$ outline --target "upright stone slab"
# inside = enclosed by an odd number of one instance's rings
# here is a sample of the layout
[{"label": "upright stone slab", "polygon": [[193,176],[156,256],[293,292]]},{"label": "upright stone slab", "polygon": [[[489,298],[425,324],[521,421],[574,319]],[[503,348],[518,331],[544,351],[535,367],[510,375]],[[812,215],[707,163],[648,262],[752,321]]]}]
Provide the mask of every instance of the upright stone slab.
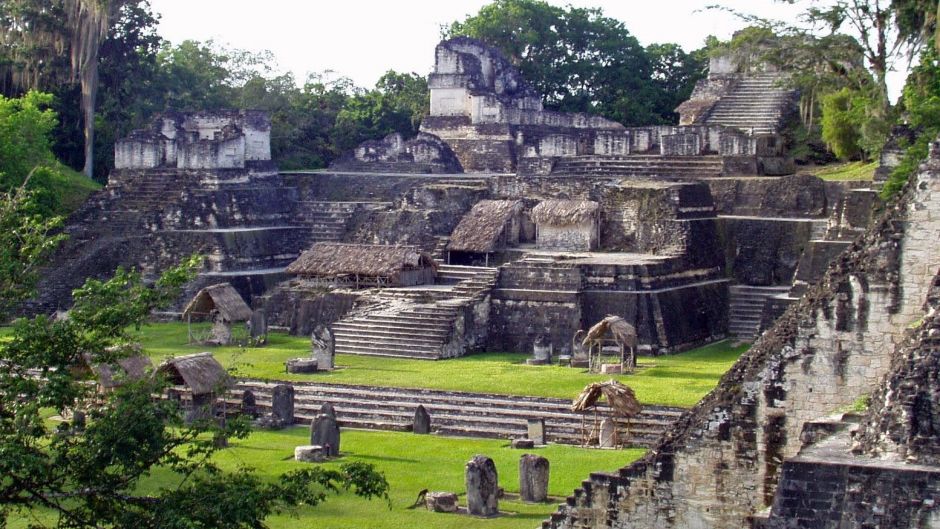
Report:
[{"label": "upright stone slab", "polygon": [[617,434],[617,427],[615,421],[609,418],[606,418],[601,421],[599,436],[599,446],[602,448],[612,448],[616,447],[618,443]]},{"label": "upright stone slab", "polygon": [[415,412],[413,424],[413,433],[418,434],[427,434],[431,433],[431,418],[429,414],[426,410],[423,405],[419,405]]},{"label": "upright stone slab", "polygon": [[262,343],[266,340],[267,332],[267,324],[265,312],[262,310],[258,309],[253,311],[250,321],[249,321],[250,335],[254,343]]},{"label": "upright stone slab", "polygon": [[85,412],[81,410],[75,410],[72,414],[72,430],[75,432],[82,432],[85,430],[87,421]]},{"label": "upright stone slab", "polygon": [[328,456],[334,457],[339,455],[340,443],[340,431],[335,418],[329,415],[324,414],[320,414],[311,422],[310,431],[310,444],[322,446],[325,452]]},{"label": "upright stone slab", "polygon": [[546,445],[545,426],[544,419],[529,419],[527,427],[528,438],[532,440],[535,445]]},{"label": "upright stone slab", "polygon": [[550,466],[549,461],[545,458],[537,455],[529,454],[524,454],[520,459],[519,465],[520,495],[521,499],[526,502],[543,502],[547,500],[548,496],[548,487]]},{"label": "upright stone slab", "polygon": [[318,370],[332,370],[334,366],[335,351],[334,350],[334,341],[331,330],[326,326],[320,325],[316,327],[311,335],[311,357],[317,361]]},{"label": "upright stone slab", "polygon": [[253,418],[257,417],[257,409],[256,398],[252,390],[245,390],[242,395],[241,404],[241,413],[245,415]]},{"label": "upright stone slab", "polygon": [[336,412],[334,406],[330,403],[326,401],[321,407],[319,414],[328,415],[334,419],[338,418],[337,417]]},{"label": "upright stone slab", "polygon": [[498,514],[498,478],[496,468],[492,459],[482,455],[476,455],[465,465],[465,473],[467,508],[469,514],[479,516],[494,516]]},{"label": "upright stone slab", "polygon": [[293,424],[294,420],[294,390],[293,386],[286,384],[281,384],[274,387],[272,394],[271,414],[276,422],[284,426]]}]

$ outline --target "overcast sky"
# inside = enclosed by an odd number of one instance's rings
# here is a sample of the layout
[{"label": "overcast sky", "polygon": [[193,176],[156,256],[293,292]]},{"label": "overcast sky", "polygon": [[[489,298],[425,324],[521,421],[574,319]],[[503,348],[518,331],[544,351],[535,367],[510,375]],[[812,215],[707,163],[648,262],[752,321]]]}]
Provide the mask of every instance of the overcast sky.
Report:
[{"label": "overcast sky", "polygon": [[[154,11],[161,15],[159,34],[175,44],[186,39],[213,40],[232,47],[254,51],[271,50],[281,70],[290,70],[300,82],[309,74],[329,70],[350,78],[359,86],[372,87],[380,76],[389,69],[426,75],[433,67],[434,47],[439,42],[441,26],[476,13],[488,0],[323,0],[150,0]],[[744,23],[729,13],[701,9],[707,4],[717,3],[766,18],[794,20],[799,9],[787,4],[766,0],[549,0],[553,5],[602,8],[606,15],[623,21],[628,30],[644,45],[659,42],[676,42],[688,51],[701,47],[709,34],[726,40]],[[899,81],[894,81],[892,92],[898,93]]]}]

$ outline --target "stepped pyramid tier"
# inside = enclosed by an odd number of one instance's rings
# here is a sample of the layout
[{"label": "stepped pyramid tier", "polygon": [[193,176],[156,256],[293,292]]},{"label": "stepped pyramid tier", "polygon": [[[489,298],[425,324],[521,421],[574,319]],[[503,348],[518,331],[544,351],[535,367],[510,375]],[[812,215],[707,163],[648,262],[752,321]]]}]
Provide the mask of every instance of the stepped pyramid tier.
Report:
[{"label": "stepped pyramid tier", "polygon": [[[335,405],[338,423],[343,427],[405,431],[410,428],[418,405],[423,405],[430,414],[432,431],[440,435],[505,439],[525,436],[528,420],[535,417],[544,418],[548,443],[579,444],[583,441],[583,414],[571,411],[571,400],[565,399],[419,389],[292,382],[295,392],[295,417],[300,422],[309,422],[318,414],[322,405],[328,403]],[[617,426],[625,445],[647,448],[679,418],[682,409],[658,406],[644,406],[641,412],[628,420],[618,419]],[[242,379],[228,395],[229,409],[236,410],[240,406],[242,393],[247,390],[253,392],[260,411],[270,411],[272,391],[277,382]],[[605,403],[598,407],[601,414],[612,415]]]},{"label": "stepped pyramid tier", "polygon": [[158,115],[149,128],[137,131],[115,144],[116,168],[110,175],[108,185],[94,195],[69,218],[65,231],[70,237],[55,254],[39,285],[39,294],[26,308],[34,312],[68,308],[72,291],[88,277],[108,278],[118,266],[139,268],[147,278],[195,253],[206,257],[204,267],[196,281],[189,285],[180,302],[193,296],[199,289],[223,281],[232,283],[248,301],[282,279],[284,268],[315,241],[341,239],[354,212],[369,208],[360,205],[304,201],[298,188],[286,184],[270,159],[270,122],[265,114],[253,111],[224,111]]}]

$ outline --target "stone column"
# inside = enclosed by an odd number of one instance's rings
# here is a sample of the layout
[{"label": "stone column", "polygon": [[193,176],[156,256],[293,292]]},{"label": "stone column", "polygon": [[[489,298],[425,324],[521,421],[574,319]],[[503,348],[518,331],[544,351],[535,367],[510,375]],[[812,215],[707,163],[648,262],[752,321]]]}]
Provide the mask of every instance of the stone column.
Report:
[{"label": "stone column", "polygon": [[545,430],[545,423],[544,419],[528,419],[527,428],[527,437],[532,440],[535,445],[546,445]]},{"label": "stone column", "polygon": [[600,424],[599,441],[599,446],[603,448],[615,448],[618,442],[617,435],[617,427],[615,421],[609,418],[604,418]]},{"label": "stone column", "polygon": [[498,512],[498,477],[494,462],[488,457],[481,455],[476,455],[465,465],[465,474],[467,505],[469,514],[479,516],[495,516]]},{"label": "stone column", "polygon": [[549,471],[550,469],[549,461],[545,458],[537,455],[529,454],[524,454],[520,459],[519,465],[520,495],[521,499],[526,502],[542,502],[546,501],[548,494]]}]

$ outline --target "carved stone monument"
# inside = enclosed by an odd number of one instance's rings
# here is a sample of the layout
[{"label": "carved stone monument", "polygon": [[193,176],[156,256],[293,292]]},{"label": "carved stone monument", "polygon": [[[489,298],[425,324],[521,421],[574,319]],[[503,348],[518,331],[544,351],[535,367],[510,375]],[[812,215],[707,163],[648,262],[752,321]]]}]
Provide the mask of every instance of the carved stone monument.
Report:
[{"label": "carved stone monument", "polygon": [[465,465],[465,473],[467,508],[469,514],[479,516],[494,516],[498,514],[498,496],[499,492],[497,471],[492,459],[482,455],[476,455]]},{"label": "carved stone monument", "polygon": [[529,454],[525,454],[520,459],[519,468],[520,490],[520,496],[523,501],[528,502],[544,502],[548,497],[548,488],[550,464],[546,458],[537,455]]}]

